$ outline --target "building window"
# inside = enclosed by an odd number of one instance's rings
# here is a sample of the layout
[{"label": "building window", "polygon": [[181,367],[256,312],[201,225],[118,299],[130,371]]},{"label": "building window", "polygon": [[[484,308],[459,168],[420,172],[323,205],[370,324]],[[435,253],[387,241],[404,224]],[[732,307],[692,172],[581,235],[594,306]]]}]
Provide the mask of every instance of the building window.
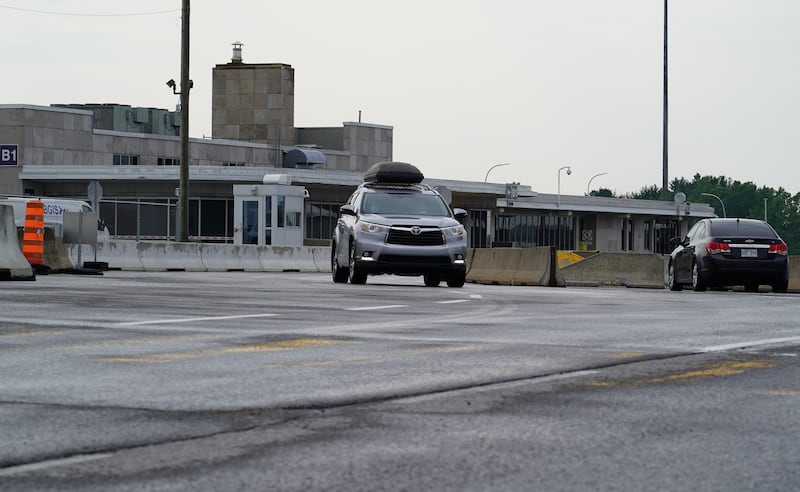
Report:
[{"label": "building window", "polygon": [[471,248],[484,248],[488,246],[489,237],[488,222],[488,210],[470,210],[470,228],[468,236]]},{"label": "building window", "polygon": [[221,166],[228,167],[244,167],[246,163],[242,162],[239,162],[223,161]]},{"label": "building window", "polygon": [[332,232],[336,224],[340,205],[336,204],[306,202],[305,207],[305,218],[306,222],[305,235],[307,239],[315,239],[330,240],[332,236]]},{"label": "building window", "polygon": [[180,164],[180,159],[178,158],[162,157],[158,157],[157,160],[157,165],[162,166],[179,166]]},{"label": "building window", "polygon": [[113,165],[118,166],[127,166],[129,165],[134,166],[138,165],[139,157],[138,155],[124,154],[113,154]]},{"label": "building window", "polygon": [[576,223],[574,216],[526,215],[498,215],[495,220],[492,247],[520,247],[555,246],[561,250],[574,250],[574,239]]}]

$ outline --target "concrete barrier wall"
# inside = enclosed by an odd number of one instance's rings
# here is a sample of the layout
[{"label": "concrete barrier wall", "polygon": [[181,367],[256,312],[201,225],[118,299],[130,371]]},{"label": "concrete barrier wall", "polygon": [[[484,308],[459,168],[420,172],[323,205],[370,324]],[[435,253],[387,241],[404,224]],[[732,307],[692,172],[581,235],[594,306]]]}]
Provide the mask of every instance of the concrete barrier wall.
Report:
[{"label": "concrete barrier wall", "polygon": [[467,275],[467,282],[484,284],[507,285],[564,286],[566,285],[559,272],[555,250],[549,246],[529,248],[481,248],[474,251]]},{"label": "concrete barrier wall", "polygon": [[137,242],[137,249],[138,255],[144,270],[149,271],[166,271],[170,270],[185,271],[207,271],[206,266],[202,262],[199,243],[161,242]]},{"label": "concrete barrier wall", "polygon": [[[63,241],[63,237],[57,233],[56,226],[60,227],[57,223],[55,226],[49,225],[44,227],[43,260],[43,266],[53,273],[61,272],[74,269],[76,264],[71,258],[68,246]],[[21,245],[24,235],[24,228],[17,227],[16,232],[18,241]]]},{"label": "concrete barrier wall", "polygon": [[[550,247],[546,246],[542,247],[526,248],[521,251],[519,266],[517,270],[512,277],[511,285],[536,285],[547,286],[550,280],[551,266]],[[559,285],[564,285],[562,281]]]},{"label": "concrete barrier wall", "polygon": [[[97,242],[97,261],[108,263],[109,269],[143,271],[166,271],[170,270],[191,271],[293,271],[312,272],[329,271],[329,247],[289,247],[219,244],[215,243],[184,243],[164,241],[147,241],[112,240]],[[65,254],[73,263],[77,264],[78,245],[69,245],[65,250]],[[94,260],[94,251],[90,245],[83,245],[81,252],[83,262]]]},{"label": "concrete barrier wall", "polygon": [[473,264],[467,275],[467,281],[473,283],[503,285],[511,285],[512,280],[519,267],[522,249],[518,248],[484,248],[476,250],[473,259]]},{"label": "concrete barrier wall", "polygon": [[0,205],[0,280],[35,280],[35,274],[30,264],[23,254],[18,239],[17,228],[15,224],[13,207],[9,205]]},{"label": "concrete barrier wall", "polygon": [[800,292],[800,256],[789,256],[789,279],[788,292]]},{"label": "concrete barrier wall", "polygon": [[[145,269],[139,254],[137,241],[131,240],[110,240],[106,241],[98,241],[96,246],[97,250],[97,262],[107,262],[109,267],[117,270],[136,271],[142,271]],[[90,245],[84,245],[81,254],[81,262],[94,261],[95,252]],[[78,245],[69,245],[70,256],[77,265],[77,257]]]},{"label": "concrete barrier wall", "polygon": [[[555,285],[587,286],[614,285],[633,287],[662,288],[665,284],[665,270],[667,263],[662,255],[630,253],[599,253],[569,266],[550,272],[551,261],[549,247],[530,248],[480,248],[468,251],[468,282],[486,284],[509,285],[547,285],[551,277],[556,279]],[[285,247],[202,243],[153,242],[118,240],[97,242],[97,261],[108,263],[110,269],[142,271],[184,270],[189,271],[281,271],[326,272],[330,270],[330,249],[322,246]],[[14,278],[33,277],[32,269],[20,250],[12,214],[11,229],[6,225],[0,228],[0,276],[9,271]],[[790,256],[789,292],[800,292],[800,256]],[[71,265],[77,265],[77,245],[62,245],[53,240],[52,247],[57,257],[67,258]],[[90,245],[83,245],[82,261],[92,261],[95,253]],[[0,206],[0,219],[2,214],[4,206]]]},{"label": "concrete barrier wall", "polygon": [[274,246],[266,246],[259,257],[264,271],[294,271],[315,272],[319,271],[315,257],[321,255],[323,249],[329,252],[330,248],[311,247]]},{"label": "concrete barrier wall", "polygon": [[567,285],[581,286],[612,285],[634,287],[664,288],[664,260],[663,255],[630,253],[599,253],[595,255],[561,269],[561,273]]}]

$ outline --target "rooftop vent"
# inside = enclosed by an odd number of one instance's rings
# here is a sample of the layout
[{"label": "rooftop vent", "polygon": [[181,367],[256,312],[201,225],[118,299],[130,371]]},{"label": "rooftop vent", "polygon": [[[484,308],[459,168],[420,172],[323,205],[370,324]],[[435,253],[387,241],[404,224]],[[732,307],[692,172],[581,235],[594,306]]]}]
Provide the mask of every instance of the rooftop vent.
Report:
[{"label": "rooftop vent", "polygon": [[232,58],[231,63],[242,63],[242,49],[243,43],[238,41],[233,43],[232,42],[233,50]]}]

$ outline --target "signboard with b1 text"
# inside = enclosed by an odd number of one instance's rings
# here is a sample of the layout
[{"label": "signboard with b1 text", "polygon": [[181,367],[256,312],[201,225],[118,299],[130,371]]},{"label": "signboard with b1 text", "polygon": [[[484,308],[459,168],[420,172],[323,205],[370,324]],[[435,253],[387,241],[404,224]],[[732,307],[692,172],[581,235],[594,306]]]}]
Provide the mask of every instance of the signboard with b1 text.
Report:
[{"label": "signboard with b1 text", "polygon": [[18,145],[14,144],[0,144],[0,166],[18,166]]}]

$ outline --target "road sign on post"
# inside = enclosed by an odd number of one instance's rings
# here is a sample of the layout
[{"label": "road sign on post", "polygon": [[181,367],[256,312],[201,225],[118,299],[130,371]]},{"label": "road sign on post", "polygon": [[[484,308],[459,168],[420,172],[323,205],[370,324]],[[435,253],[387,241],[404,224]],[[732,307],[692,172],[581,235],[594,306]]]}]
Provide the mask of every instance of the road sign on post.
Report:
[{"label": "road sign on post", "polygon": [[89,183],[87,191],[89,200],[90,200],[95,211],[95,212],[99,213],[99,203],[103,196],[103,189],[101,184],[97,181],[93,181]]}]

